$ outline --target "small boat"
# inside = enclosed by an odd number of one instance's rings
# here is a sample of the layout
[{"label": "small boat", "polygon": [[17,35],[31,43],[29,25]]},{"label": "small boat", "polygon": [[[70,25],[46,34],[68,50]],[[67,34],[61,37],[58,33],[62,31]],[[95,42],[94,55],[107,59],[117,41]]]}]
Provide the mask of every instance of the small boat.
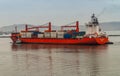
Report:
[{"label": "small boat", "polygon": [[[105,32],[104,33],[100,27],[98,20],[95,16],[94,13],[91,17],[91,21],[86,24],[86,31],[79,31],[79,21],[76,21],[74,25],[67,25],[61,26],[61,30],[52,30],[51,27],[51,22],[49,22],[45,27],[45,25],[30,27],[28,28],[27,24],[24,31],[23,29],[21,32],[19,32],[11,33],[11,38],[14,43],[16,43],[19,39],[20,43],[32,43],[47,44],[72,44],[72,45],[76,44],[80,45],[78,44],[98,44],[100,45],[108,43],[109,41],[107,34]],[[48,28],[48,30],[46,30],[43,32],[42,33],[39,29],[42,28]],[[76,29],[74,30],[64,30],[64,28],[72,28],[71,27]]]}]

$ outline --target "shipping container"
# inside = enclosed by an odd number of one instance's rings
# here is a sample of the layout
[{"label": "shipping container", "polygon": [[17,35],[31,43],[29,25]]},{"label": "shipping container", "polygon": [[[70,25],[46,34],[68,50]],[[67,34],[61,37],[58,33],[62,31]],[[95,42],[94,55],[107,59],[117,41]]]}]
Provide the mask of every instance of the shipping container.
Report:
[{"label": "shipping container", "polygon": [[44,37],[46,38],[50,38],[52,36],[50,34],[52,33],[48,32],[44,32]]},{"label": "shipping container", "polygon": [[20,33],[22,38],[31,38],[32,34],[32,32],[22,32]]},{"label": "shipping container", "polygon": [[41,33],[39,31],[35,31],[34,30],[33,35],[37,35]]},{"label": "shipping container", "polygon": [[80,31],[82,32],[79,32],[78,36],[84,36],[86,34],[85,31]]},{"label": "shipping container", "polygon": [[64,32],[59,32],[58,30],[57,34],[60,34],[64,35],[66,33]]},{"label": "shipping container", "polygon": [[83,38],[83,36],[76,36],[76,38]]},{"label": "shipping container", "polygon": [[26,32],[26,36],[27,38],[31,38],[32,36],[32,32]]},{"label": "shipping container", "polygon": [[64,38],[72,38],[72,34],[66,33],[65,35],[64,33]]},{"label": "shipping container", "polygon": [[23,33],[19,33],[21,34],[21,38],[26,38],[26,33],[22,32]]},{"label": "shipping container", "polygon": [[72,38],[76,38],[76,35],[72,35]]},{"label": "shipping container", "polygon": [[57,32],[57,38],[64,38],[64,36],[65,32]]},{"label": "shipping container", "polygon": [[44,38],[44,34],[38,34],[38,38]]},{"label": "shipping container", "polygon": [[61,34],[57,34],[57,38],[64,38],[64,35]]},{"label": "shipping container", "polygon": [[57,36],[57,32],[51,32],[51,38],[56,38]]}]

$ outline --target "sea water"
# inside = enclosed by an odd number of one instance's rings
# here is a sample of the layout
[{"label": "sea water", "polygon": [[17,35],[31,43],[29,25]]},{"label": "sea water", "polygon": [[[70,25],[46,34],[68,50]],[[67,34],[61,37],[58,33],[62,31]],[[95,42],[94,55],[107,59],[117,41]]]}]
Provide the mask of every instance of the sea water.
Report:
[{"label": "sea water", "polygon": [[120,76],[120,36],[110,36],[109,39],[114,42],[114,44],[96,45],[59,45],[41,44],[13,44],[10,38],[0,38],[0,76]]}]

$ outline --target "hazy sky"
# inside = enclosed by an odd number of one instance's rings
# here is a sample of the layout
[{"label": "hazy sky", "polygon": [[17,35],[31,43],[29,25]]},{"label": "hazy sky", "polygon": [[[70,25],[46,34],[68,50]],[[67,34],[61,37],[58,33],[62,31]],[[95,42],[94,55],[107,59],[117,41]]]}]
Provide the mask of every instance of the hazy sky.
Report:
[{"label": "hazy sky", "polygon": [[73,22],[77,20],[80,21],[81,24],[85,24],[84,23],[89,21],[90,19],[91,14],[94,13],[98,16],[100,22],[118,21],[120,21],[120,0],[0,0],[0,27],[14,24],[35,24],[35,25],[47,23],[47,22],[51,21],[53,25],[62,25]]}]

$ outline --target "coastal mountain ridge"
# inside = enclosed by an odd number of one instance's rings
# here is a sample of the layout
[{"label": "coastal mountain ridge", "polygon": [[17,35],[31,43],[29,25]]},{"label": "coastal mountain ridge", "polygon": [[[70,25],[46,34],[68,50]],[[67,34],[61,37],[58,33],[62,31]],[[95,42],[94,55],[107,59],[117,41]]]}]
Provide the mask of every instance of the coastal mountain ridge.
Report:
[{"label": "coastal mountain ridge", "polygon": [[120,29],[120,22],[102,22],[104,23],[100,23],[100,26],[103,30],[108,31],[119,31]]},{"label": "coastal mountain ridge", "polygon": [[[116,31],[120,30],[120,22],[102,22],[104,23],[100,23],[100,27],[105,31]],[[25,29],[25,24],[15,24],[17,25],[12,25],[0,27],[0,32],[11,32],[15,31],[15,27],[17,26],[17,30],[20,31]],[[53,30],[58,29],[60,29],[60,26],[54,26],[56,25],[52,26],[52,28]],[[85,30],[85,25],[80,25],[80,30]],[[28,27],[31,27],[33,25],[28,24]]]}]

